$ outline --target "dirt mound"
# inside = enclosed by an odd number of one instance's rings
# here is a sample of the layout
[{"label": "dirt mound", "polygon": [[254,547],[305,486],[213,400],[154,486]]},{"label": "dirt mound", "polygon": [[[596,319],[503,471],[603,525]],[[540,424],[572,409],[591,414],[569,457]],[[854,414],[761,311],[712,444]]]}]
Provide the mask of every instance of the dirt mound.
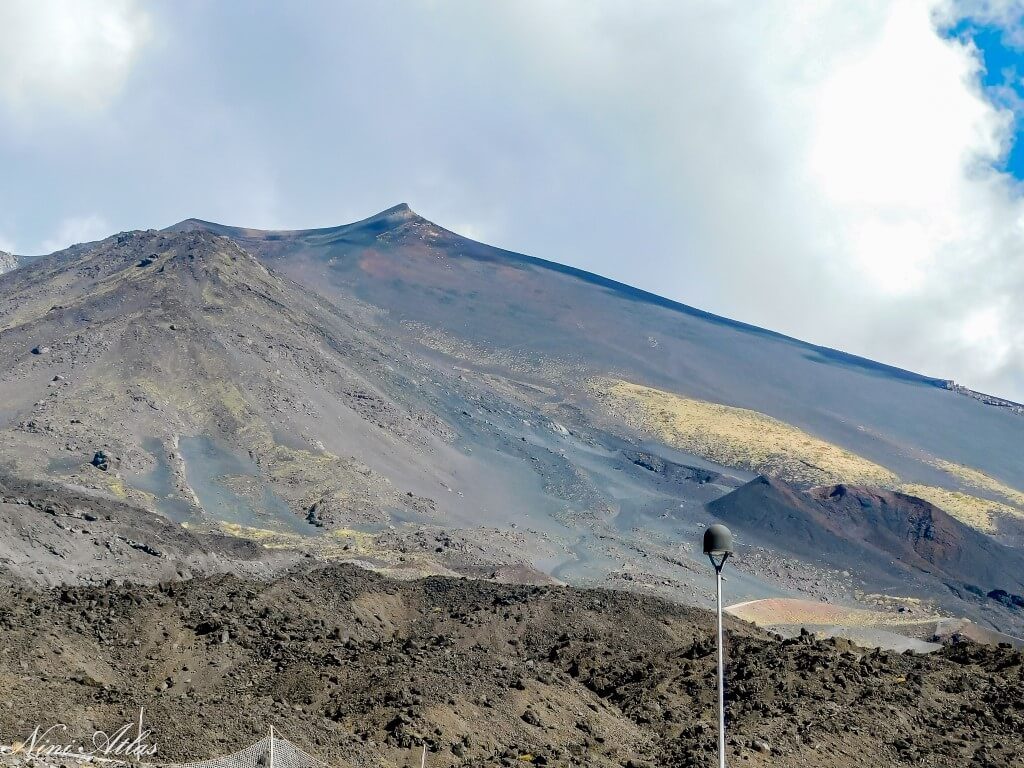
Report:
[{"label": "dirt mound", "polygon": [[811,489],[808,495],[820,503],[835,528],[851,538],[861,539],[908,564],[952,581],[979,586],[988,591],[1002,589],[1024,594],[1024,553],[1001,545],[989,537],[964,524],[930,502],[903,493],[845,485]]},{"label": "dirt mound", "polygon": [[[801,490],[775,478],[759,477],[708,505],[709,511],[751,539],[774,550],[842,569],[855,563],[858,577],[868,591],[886,591],[898,594],[933,597],[957,615],[967,609],[1003,627],[1019,631],[1024,617],[1011,598],[1024,590],[1024,555],[965,525],[927,501],[896,492],[842,485]],[[1006,593],[1010,599],[997,599]]]},{"label": "dirt mound", "polygon": [[936,622],[933,628],[932,638],[937,641],[948,644],[966,640],[972,642],[993,645],[1004,644],[1019,648],[1024,648],[1024,639],[1011,636],[976,624],[966,619],[943,619]]},{"label": "dirt mound", "polygon": [[[710,613],[632,594],[435,578],[399,583],[348,565],[294,572],[267,583],[227,576],[148,587],[64,588],[41,592],[15,586],[0,593],[0,680],[8,706],[0,705],[0,734],[27,734],[36,723],[65,722],[79,735],[129,722],[143,705],[164,761],[223,754],[264,735],[269,724],[300,745],[336,764],[399,766],[413,764],[421,744],[428,744],[431,766],[534,765],[563,766],[706,766],[715,752],[714,646]],[[748,765],[777,767],[901,764],[940,766],[1008,766],[1024,760],[1024,676],[1020,651],[963,643],[929,656],[859,651],[845,641],[817,641],[807,635],[782,642],[731,619],[727,636],[730,753]]]},{"label": "dirt mound", "polygon": [[[771,598],[736,604],[725,608],[729,614],[787,637],[809,631],[820,637],[845,638],[862,647],[902,651],[909,649],[919,652],[931,652],[942,647],[939,643],[927,641],[923,638],[935,638],[934,626],[943,619],[918,611],[900,613],[863,609],[806,600],[781,598]],[[988,642],[994,646],[1010,636],[1002,636],[996,641],[994,632],[990,638],[974,637],[975,642]],[[966,624],[978,627],[965,620],[961,620]]]},{"label": "dirt mound", "polygon": [[[730,606],[726,609],[731,615],[760,626],[796,625],[807,624],[830,624],[872,626],[885,624],[897,626],[899,614],[869,610],[806,600],[783,598],[771,598],[745,602]],[[928,617],[915,619],[917,622],[927,621]]]}]

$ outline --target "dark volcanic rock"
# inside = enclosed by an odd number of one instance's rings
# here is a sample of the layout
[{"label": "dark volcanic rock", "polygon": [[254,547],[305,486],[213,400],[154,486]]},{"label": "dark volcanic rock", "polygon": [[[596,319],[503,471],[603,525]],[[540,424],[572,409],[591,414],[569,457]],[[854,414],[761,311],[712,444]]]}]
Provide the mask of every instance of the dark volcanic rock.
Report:
[{"label": "dark volcanic rock", "polygon": [[[440,578],[398,583],[348,565],[293,572],[269,582],[220,577],[146,587],[113,585],[34,591],[12,583],[0,591],[0,682],[15,708],[0,707],[0,732],[20,734],[37,722],[67,722],[73,735],[134,721],[141,705],[165,762],[221,755],[263,737],[270,719],[281,734],[328,762],[343,754],[346,766],[404,765],[426,745],[432,766],[542,765],[602,768],[711,765],[716,750],[713,618],[706,612],[626,593],[508,585]],[[864,651],[846,643],[804,636],[781,642],[736,621],[727,621],[727,698],[731,762],[781,768],[915,764],[942,768],[975,764],[1012,766],[1024,759],[1024,656],[1015,650],[963,643],[928,656]]]},{"label": "dark volcanic rock", "polygon": [[111,464],[111,457],[103,450],[95,451],[91,464],[102,471],[109,471]]},{"label": "dark volcanic rock", "polygon": [[724,479],[728,482],[734,478],[727,478],[721,473],[673,462],[646,451],[625,451],[624,456],[634,464],[653,473],[661,475],[670,480],[684,482],[692,482],[700,484],[720,481]]}]

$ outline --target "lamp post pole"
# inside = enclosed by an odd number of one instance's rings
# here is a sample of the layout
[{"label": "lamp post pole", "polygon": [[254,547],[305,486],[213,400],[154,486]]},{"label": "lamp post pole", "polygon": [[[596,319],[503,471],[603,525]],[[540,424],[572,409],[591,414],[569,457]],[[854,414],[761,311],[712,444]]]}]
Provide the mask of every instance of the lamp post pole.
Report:
[{"label": "lamp post pole", "polygon": [[732,535],[728,528],[719,524],[709,526],[704,535],[704,550],[715,570],[716,575],[717,609],[717,647],[718,657],[717,674],[719,730],[718,728],[719,768],[726,768],[725,745],[724,669],[723,616],[722,593],[722,570],[726,561],[732,552]]},{"label": "lamp post pole", "polygon": [[718,683],[719,745],[719,758],[720,768],[726,768],[725,747],[725,721],[724,698],[724,667],[723,634],[722,595],[722,580],[721,567],[717,565],[716,570],[717,596],[717,623]]}]

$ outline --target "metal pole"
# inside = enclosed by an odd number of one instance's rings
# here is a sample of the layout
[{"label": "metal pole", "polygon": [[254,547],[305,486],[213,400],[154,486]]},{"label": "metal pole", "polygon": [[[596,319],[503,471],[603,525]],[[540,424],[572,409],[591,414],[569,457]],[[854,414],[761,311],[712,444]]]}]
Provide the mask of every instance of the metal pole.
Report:
[{"label": "metal pole", "polygon": [[268,768],[274,768],[274,731],[273,726],[270,726],[270,732],[269,739],[270,737],[269,748],[269,764]]},{"label": "metal pole", "polygon": [[722,570],[733,549],[733,536],[727,527],[716,523],[707,528],[703,537],[703,551],[708,557],[716,572],[717,604],[718,687],[719,729],[719,768],[726,768],[725,743],[724,669],[723,613],[722,590]]},{"label": "metal pole", "polygon": [[718,697],[719,719],[719,762],[720,768],[726,768],[725,745],[725,721],[724,698],[724,666],[723,643],[722,594],[722,581],[721,568],[716,566],[717,598],[718,667]]}]

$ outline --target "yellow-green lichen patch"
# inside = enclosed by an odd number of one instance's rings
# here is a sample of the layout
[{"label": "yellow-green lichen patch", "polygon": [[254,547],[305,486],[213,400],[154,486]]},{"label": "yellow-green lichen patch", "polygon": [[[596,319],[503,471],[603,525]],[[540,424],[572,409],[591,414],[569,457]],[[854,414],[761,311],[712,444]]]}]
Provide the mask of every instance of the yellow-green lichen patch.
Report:
[{"label": "yellow-green lichen patch", "polygon": [[1024,516],[1024,493],[978,470],[938,458],[933,464],[953,476],[964,485],[989,492],[998,496],[1017,509],[1019,515]]},{"label": "yellow-green lichen patch", "polygon": [[336,529],[322,535],[304,536],[294,533],[271,530],[218,521],[216,527],[219,532],[238,538],[250,540],[270,550],[282,550],[309,553],[322,560],[353,562],[394,578],[411,579],[434,575],[457,576],[459,575],[428,555],[422,554],[405,554],[380,546],[376,535],[350,529]]},{"label": "yellow-green lichen patch", "polygon": [[921,484],[904,484],[898,489],[902,492],[928,501],[962,522],[985,533],[993,533],[997,530],[996,519],[1002,515],[1022,516],[1020,511],[1006,504],[975,496],[959,491]]},{"label": "yellow-green lichen patch", "polygon": [[652,434],[677,448],[723,465],[774,475],[793,482],[815,484],[846,482],[888,487],[898,482],[898,477],[888,469],[841,447],[814,436],[794,426],[756,411],[699,400],[620,380],[596,380],[590,385],[593,394],[611,414],[635,429]]},{"label": "yellow-green lichen patch", "polygon": [[347,529],[337,529],[325,534],[316,536],[303,536],[296,533],[272,530],[219,521],[217,525],[222,532],[235,537],[251,540],[268,549],[275,549],[311,552],[324,559],[350,559],[362,556],[374,556],[380,553],[375,544],[376,538],[373,534]]}]

